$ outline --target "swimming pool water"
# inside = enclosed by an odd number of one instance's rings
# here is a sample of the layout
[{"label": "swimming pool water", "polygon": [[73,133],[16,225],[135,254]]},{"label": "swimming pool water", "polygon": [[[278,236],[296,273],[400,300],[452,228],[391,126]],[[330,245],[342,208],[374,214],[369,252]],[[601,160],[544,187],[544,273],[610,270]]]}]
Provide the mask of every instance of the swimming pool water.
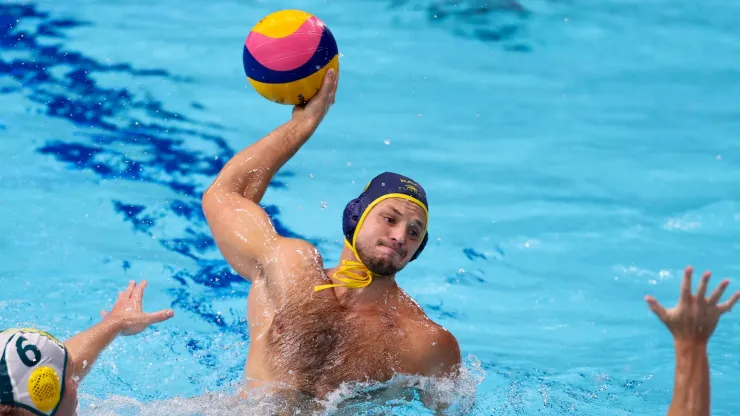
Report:
[{"label": "swimming pool water", "polygon": [[[330,263],[336,261],[340,248],[342,208],[374,174],[390,169],[413,177],[424,185],[430,198],[432,244],[398,279],[431,317],[456,335],[469,365],[482,380],[476,385],[474,415],[528,414],[665,415],[672,389],[674,360],[670,335],[649,312],[641,298],[650,293],[669,306],[676,302],[680,272],[687,263],[732,278],[731,288],[739,289],[740,173],[737,99],[740,95],[736,17],[740,7],[730,2],[651,1],[380,1],[222,2],[161,0],[152,4],[86,0],[74,2],[6,2],[0,5],[0,187],[0,326],[38,326],[65,338],[95,322],[129,279],[147,279],[146,309],[175,308],[175,318],[139,336],[119,339],[104,354],[84,385],[83,414],[168,414],[176,397],[200,398],[182,405],[192,411],[227,399],[206,392],[230,394],[242,375],[246,352],[245,300],[250,286],[228,270],[212,242],[199,205],[199,195],[231,155],[287,119],[290,108],[268,103],[249,88],[241,69],[241,46],[248,30],[261,16],[281,8],[299,8],[315,13],[331,27],[343,55],[337,103],[313,139],[288,163],[269,190],[264,201],[280,232],[313,240]],[[736,312],[723,318],[710,345],[714,415],[731,415],[738,410],[740,319]],[[396,412],[424,414],[416,403]]]}]

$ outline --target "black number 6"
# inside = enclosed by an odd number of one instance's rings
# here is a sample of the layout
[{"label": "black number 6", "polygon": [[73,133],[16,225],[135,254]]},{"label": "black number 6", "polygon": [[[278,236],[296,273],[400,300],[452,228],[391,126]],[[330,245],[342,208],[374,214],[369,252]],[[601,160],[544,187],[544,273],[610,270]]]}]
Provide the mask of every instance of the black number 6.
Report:
[{"label": "black number 6", "polygon": [[[16,346],[17,352],[22,362],[28,367],[32,367],[39,363],[41,359],[41,353],[35,345],[31,344],[24,347],[23,343],[28,341],[25,337],[21,336],[16,340]],[[27,355],[28,351],[32,352],[34,356],[33,360],[30,360]]]}]

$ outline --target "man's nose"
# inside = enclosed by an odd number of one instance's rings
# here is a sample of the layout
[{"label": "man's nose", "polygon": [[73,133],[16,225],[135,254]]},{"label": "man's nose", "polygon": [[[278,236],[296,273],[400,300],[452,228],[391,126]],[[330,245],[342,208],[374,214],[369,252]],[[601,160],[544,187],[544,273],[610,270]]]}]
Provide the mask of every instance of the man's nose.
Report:
[{"label": "man's nose", "polygon": [[406,233],[404,228],[402,227],[395,227],[392,231],[390,238],[394,243],[402,247],[405,243],[406,237]]}]

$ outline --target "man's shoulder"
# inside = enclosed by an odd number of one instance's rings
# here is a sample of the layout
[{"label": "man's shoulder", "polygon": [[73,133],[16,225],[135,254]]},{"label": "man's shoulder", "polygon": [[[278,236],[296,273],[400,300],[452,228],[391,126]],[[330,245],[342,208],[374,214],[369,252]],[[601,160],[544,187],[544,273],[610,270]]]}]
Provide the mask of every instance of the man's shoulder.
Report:
[{"label": "man's shoulder", "polygon": [[269,280],[278,285],[289,284],[318,284],[324,280],[323,258],[316,246],[305,240],[293,238],[280,238],[271,254],[263,260],[262,272]]},{"label": "man's shoulder", "polygon": [[451,332],[441,325],[430,320],[426,332],[425,337],[431,347],[439,346],[441,348],[457,350],[459,354],[459,347],[457,339]]},{"label": "man's shoulder", "polygon": [[431,323],[424,329],[416,332],[414,342],[414,351],[417,358],[422,369],[421,373],[426,376],[445,376],[454,373],[461,363],[461,354],[459,344],[456,338],[452,333],[442,326],[436,323]]},{"label": "man's shoulder", "polygon": [[453,372],[461,362],[461,354],[458,341],[454,335],[443,326],[429,318],[420,306],[412,300],[407,313],[413,316],[412,320],[415,322],[412,339],[414,355],[420,361],[419,365],[424,369],[423,374],[429,376],[441,376]]},{"label": "man's shoulder", "polygon": [[274,254],[270,260],[275,263],[291,267],[302,268],[306,266],[315,266],[322,270],[323,259],[319,251],[315,245],[308,241],[302,239],[281,237],[276,246]]}]

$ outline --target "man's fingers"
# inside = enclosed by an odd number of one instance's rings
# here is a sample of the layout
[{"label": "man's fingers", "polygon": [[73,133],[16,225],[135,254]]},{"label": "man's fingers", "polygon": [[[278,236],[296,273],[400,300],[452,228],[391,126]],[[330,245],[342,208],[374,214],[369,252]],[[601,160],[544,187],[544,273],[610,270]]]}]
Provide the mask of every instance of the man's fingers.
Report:
[{"label": "man's fingers", "polygon": [[144,291],[148,283],[145,279],[142,282],[137,285],[133,292],[132,297],[134,300],[138,301],[140,306],[142,300]]},{"label": "man's fingers", "polygon": [[729,284],[729,280],[728,279],[724,279],[720,284],[713,292],[708,300],[709,305],[710,304],[714,304],[718,303],[724,293],[725,290]]},{"label": "man's fingers", "polygon": [[691,278],[693,270],[692,266],[688,266],[685,270],[683,279],[681,284],[681,288],[680,297],[681,301],[689,301],[691,298]]},{"label": "man's fingers", "polygon": [[171,318],[174,316],[174,312],[172,309],[164,310],[152,313],[145,314],[147,325],[150,325],[162,322]]},{"label": "man's fingers", "polygon": [[332,87],[331,100],[331,104],[334,104],[336,99],[336,94],[338,87],[339,77],[340,75],[337,71],[333,86]]},{"label": "man's fingers", "polygon": [[732,297],[727,301],[722,303],[723,304],[718,305],[718,307],[721,313],[729,312],[740,298],[740,291],[734,293]]},{"label": "man's fingers", "polygon": [[118,296],[118,300],[125,300],[130,298],[132,292],[135,285],[135,281],[131,280],[123,291],[120,291]]},{"label": "man's fingers", "polygon": [[130,298],[136,285],[134,280],[130,280],[128,285],[126,289],[123,293],[124,293],[123,297],[124,299],[129,298]]},{"label": "man's fingers", "polygon": [[709,280],[711,276],[711,272],[707,271],[702,275],[697,291],[697,295],[696,293],[697,298],[702,300],[705,298],[707,290]]},{"label": "man's fingers", "polygon": [[336,75],[335,71],[330,67],[325,74],[319,93],[327,97],[331,95],[334,88]]},{"label": "man's fingers", "polygon": [[655,298],[651,296],[646,296],[645,299],[649,307],[658,317],[661,321],[665,322],[667,317],[667,312],[663,306],[661,306]]}]

